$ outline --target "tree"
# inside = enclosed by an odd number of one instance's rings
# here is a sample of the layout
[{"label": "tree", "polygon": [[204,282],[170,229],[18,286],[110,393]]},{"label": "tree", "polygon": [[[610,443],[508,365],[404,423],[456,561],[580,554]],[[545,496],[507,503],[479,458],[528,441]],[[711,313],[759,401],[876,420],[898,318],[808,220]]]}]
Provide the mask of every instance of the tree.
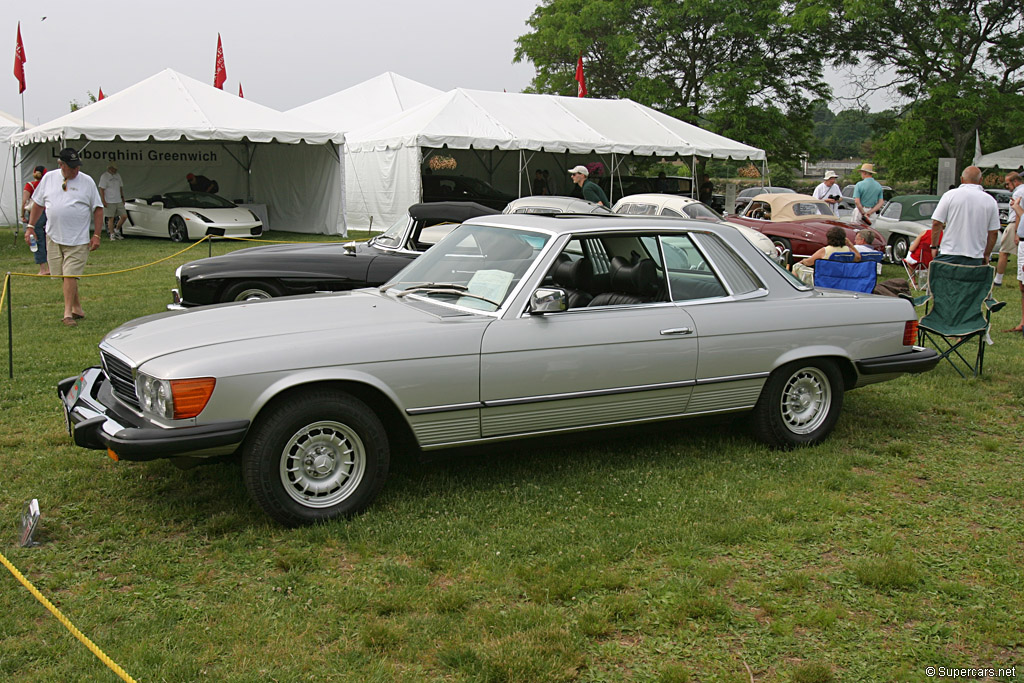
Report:
[{"label": "tree", "polygon": [[812,13],[793,14],[791,5],[781,0],[748,0],[740,4],[727,0],[543,0],[528,20],[531,31],[517,39],[516,61],[530,60],[537,69],[530,90],[570,95],[576,92],[573,78],[577,57],[583,55],[589,92],[596,97],[626,97],[713,131],[765,149],[773,160],[794,162],[812,142],[811,102],[830,94],[822,78],[822,66],[830,40],[827,34],[797,30],[793,18],[798,16],[802,26],[816,25]]},{"label": "tree", "polygon": [[[929,4],[904,0],[845,0],[844,11],[850,27],[850,53],[877,69],[880,82],[863,84],[861,95],[873,89],[895,90],[909,102],[897,124],[879,148],[889,169],[906,175],[917,162],[907,159],[906,146],[912,147],[910,157],[919,157],[922,150],[933,148],[936,141],[941,152],[962,162],[973,156],[975,131],[1011,110],[1020,110],[1024,88],[1024,13],[1020,5],[1002,0],[938,0]],[[911,164],[900,172],[903,163]]]}]

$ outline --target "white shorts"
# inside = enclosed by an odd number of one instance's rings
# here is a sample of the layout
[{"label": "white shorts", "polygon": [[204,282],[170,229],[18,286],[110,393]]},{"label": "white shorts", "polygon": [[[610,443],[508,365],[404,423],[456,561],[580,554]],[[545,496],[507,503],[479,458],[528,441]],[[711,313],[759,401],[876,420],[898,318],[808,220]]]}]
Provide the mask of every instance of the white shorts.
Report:
[{"label": "white shorts", "polygon": [[1021,240],[1017,249],[1017,266],[1018,270],[1017,274],[1017,278],[1022,284],[1024,287],[1024,240]]}]

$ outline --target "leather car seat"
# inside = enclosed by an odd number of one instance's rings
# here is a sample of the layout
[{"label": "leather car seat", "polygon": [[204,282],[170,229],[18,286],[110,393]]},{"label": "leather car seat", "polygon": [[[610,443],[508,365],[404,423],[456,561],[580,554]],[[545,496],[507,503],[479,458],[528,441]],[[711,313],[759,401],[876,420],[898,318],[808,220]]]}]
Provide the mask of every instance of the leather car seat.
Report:
[{"label": "leather car seat", "polygon": [[645,303],[656,299],[660,284],[656,264],[652,259],[644,258],[631,265],[625,258],[616,256],[611,259],[610,268],[611,291],[597,295],[588,305],[593,306],[622,305],[627,304]]},{"label": "leather car seat", "polygon": [[586,307],[594,297],[588,291],[593,275],[593,268],[590,260],[585,257],[574,261],[567,259],[558,261],[553,269],[552,278],[555,285],[565,290],[567,294],[569,308]]}]

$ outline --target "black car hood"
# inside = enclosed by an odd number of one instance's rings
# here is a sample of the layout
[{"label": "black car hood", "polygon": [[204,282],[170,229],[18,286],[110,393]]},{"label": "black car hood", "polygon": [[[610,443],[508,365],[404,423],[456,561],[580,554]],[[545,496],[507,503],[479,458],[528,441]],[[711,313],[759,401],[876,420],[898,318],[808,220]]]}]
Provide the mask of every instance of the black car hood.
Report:
[{"label": "black car hood", "polygon": [[365,279],[370,263],[385,251],[372,246],[369,242],[356,243],[354,252],[347,252],[342,243],[318,244],[287,244],[252,247],[191,262],[182,266],[181,275],[183,279],[195,279],[210,275],[218,278],[258,276],[262,278],[270,278],[278,276],[294,275],[297,270],[311,277],[321,276],[332,277],[338,272],[340,264],[344,263],[346,273],[351,277]]}]

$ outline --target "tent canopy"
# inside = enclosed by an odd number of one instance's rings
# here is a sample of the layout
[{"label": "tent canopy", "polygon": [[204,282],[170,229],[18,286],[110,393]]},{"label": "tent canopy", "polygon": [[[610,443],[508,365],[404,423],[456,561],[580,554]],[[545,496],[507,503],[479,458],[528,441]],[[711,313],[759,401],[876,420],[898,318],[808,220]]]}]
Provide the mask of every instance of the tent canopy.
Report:
[{"label": "tent canopy", "polygon": [[21,121],[0,110],[0,161],[3,165],[3,169],[0,173],[0,225],[16,225],[20,219],[21,188],[23,184],[19,182],[19,176],[15,173],[16,161],[15,149],[10,143],[10,137],[22,128]]},{"label": "tent canopy", "polygon": [[344,232],[343,134],[244,99],[167,69],[122,91],[63,116],[13,136],[14,144],[23,146],[23,167],[41,163],[52,169],[58,149],[65,144],[78,147],[83,160],[83,170],[97,180],[111,160],[118,163],[128,197],[147,196],[184,188],[186,173],[202,174],[217,180],[223,196],[267,208],[268,228],[310,233],[335,234]]},{"label": "tent canopy", "polygon": [[392,116],[440,95],[442,91],[391,72],[386,72],[378,76],[323,98],[292,109],[288,113],[309,121],[331,131],[344,132],[364,127]]},{"label": "tent canopy", "polygon": [[627,99],[612,100],[455,89],[378,124],[348,131],[347,146],[351,151],[371,151],[412,146],[438,148],[525,150],[582,153],[602,153],[765,160],[764,151],[704,130]]},{"label": "tent canopy", "polygon": [[980,153],[979,147],[973,161],[974,165],[980,168],[997,168],[1007,170],[1015,170],[1024,166],[1024,145],[1019,145],[985,155]]},{"label": "tent canopy", "polygon": [[144,141],[176,141],[181,139],[199,141],[236,141],[323,144],[344,142],[344,136],[298,118],[230,94],[167,68],[153,76],[95,103],[15,135],[14,143],[20,145],[66,139]]}]

